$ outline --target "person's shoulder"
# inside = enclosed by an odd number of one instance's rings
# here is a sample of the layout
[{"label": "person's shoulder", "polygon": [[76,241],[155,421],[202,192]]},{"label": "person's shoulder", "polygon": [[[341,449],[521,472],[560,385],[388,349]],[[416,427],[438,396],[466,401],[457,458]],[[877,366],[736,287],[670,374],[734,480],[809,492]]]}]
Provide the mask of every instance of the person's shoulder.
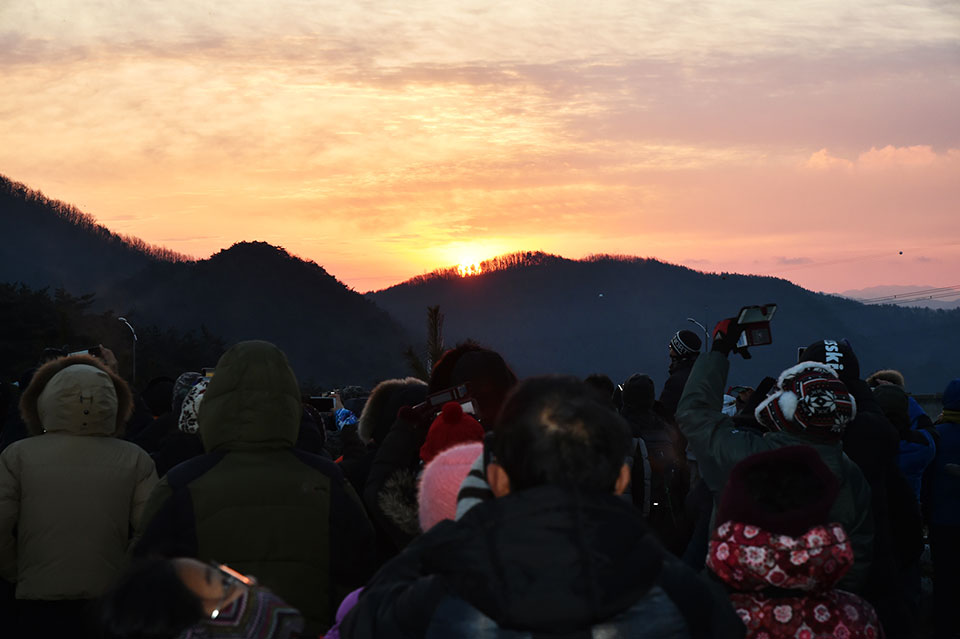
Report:
[{"label": "person's shoulder", "polygon": [[344,477],[343,473],[338,464],[324,456],[294,448],[290,448],[288,452],[292,455],[302,464],[314,470],[330,477],[342,480]]}]

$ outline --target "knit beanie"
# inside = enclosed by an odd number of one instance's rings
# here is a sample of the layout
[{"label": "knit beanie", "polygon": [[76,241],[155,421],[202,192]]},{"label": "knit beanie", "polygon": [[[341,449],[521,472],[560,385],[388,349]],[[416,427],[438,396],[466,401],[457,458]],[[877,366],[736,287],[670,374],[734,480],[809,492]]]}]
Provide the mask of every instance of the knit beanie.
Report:
[{"label": "knit beanie", "polygon": [[460,404],[454,400],[443,405],[441,412],[435,419],[430,427],[425,441],[420,450],[420,457],[425,463],[429,463],[437,454],[457,444],[474,441],[478,442],[482,441],[485,433],[482,425],[470,415],[465,414]]},{"label": "knit beanie", "polygon": [[178,427],[183,433],[196,434],[199,429],[198,416],[200,405],[208,385],[209,378],[200,378],[192,388],[188,392],[183,402],[178,422]]},{"label": "knit beanie", "polygon": [[183,372],[177,379],[174,384],[171,405],[172,411],[174,415],[179,415],[184,401],[189,392],[203,376],[199,373],[195,372]]},{"label": "knit beanie", "polygon": [[680,357],[688,357],[693,355],[699,353],[702,343],[698,335],[692,331],[688,330],[679,330],[671,339],[669,344]]},{"label": "knit beanie", "polygon": [[860,369],[859,362],[852,348],[847,340],[824,339],[811,344],[802,352],[799,358],[799,362],[819,362],[832,368],[840,379],[846,382],[860,379]]},{"label": "knit beanie", "polygon": [[822,441],[838,441],[842,435],[845,427],[856,415],[856,401],[831,367],[815,362],[802,362],[782,372],[770,396],[758,405],[755,411],[755,418],[770,430],[781,430],[803,434]]},{"label": "knit beanie", "polygon": [[419,520],[422,531],[426,531],[439,522],[445,519],[455,519],[457,511],[457,498],[460,487],[475,460],[482,456],[483,448],[482,443],[468,443],[454,446],[436,455],[426,466],[421,475],[418,500],[419,504]]},{"label": "knit beanie", "polygon": [[788,446],[755,454],[742,460],[731,470],[718,507],[716,522],[721,523],[730,521],[758,527],[768,532],[796,537],[813,527],[828,523],[830,511],[839,491],[838,481],[813,448],[808,446]]}]

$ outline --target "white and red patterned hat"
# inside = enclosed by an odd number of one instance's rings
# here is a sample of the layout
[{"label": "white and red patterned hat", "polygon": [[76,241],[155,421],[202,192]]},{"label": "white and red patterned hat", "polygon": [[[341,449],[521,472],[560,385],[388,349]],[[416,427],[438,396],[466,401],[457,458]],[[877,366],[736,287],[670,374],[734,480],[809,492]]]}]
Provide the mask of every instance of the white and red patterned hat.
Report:
[{"label": "white and red patterned hat", "polygon": [[856,415],[856,401],[832,368],[817,362],[802,362],[782,372],[772,393],[755,409],[755,416],[760,423],[772,430],[783,430],[802,433],[822,439],[840,439],[845,427]]}]

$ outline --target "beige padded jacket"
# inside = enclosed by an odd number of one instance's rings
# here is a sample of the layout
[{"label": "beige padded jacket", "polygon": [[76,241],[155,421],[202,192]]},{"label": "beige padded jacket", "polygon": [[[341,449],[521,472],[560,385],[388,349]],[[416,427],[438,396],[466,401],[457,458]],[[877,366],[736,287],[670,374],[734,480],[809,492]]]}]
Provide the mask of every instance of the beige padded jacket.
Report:
[{"label": "beige padded jacket", "polygon": [[157,480],[154,465],[147,453],[134,444],[116,438],[133,409],[129,387],[99,361],[86,356],[73,356],[53,361],[40,368],[21,398],[21,412],[32,436],[11,445],[0,455],[0,577],[16,583],[16,598],[49,600],[93,598],[100,595],[119,575],[124,566],[131,532],[138,524],[146,501]]}]

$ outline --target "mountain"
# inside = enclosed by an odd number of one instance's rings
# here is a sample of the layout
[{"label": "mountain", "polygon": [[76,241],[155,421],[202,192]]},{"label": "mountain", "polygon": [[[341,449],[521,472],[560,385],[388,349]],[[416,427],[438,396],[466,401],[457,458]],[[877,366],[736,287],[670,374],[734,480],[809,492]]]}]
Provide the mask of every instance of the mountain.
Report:
[{"label": "mountain", "polygon": [[[262,242],[242,242],[209,258],[188,263],[158,262],[148,266],[135,275],[107,288],[102,299],[115,308],[124,308],[132,322],[144,320],[181,329],[203,326],[229,343],[247,339],[264,339],[275,343],[285,351],[301,381],[330,388],[334,384],[356,383],[368,386],[385,377],[406,374],[401,351],[411,341],[396,322],[372,302],[348,288],[316,264],[290,255],[282,249]],[[215,362],[197,362],[197,367],[213,366]]]},{"label": "mountain", "polygon": [[[650,259],[602,256],[577,261],[540,253],[515,254],[483,263],[480,274],[461,278],[455,269],[445,269],[362,297],[317,265],[262,242],[242,242],[205,260],[194,260],[109,231],[78,210],[0,176],[0,230],[8,238],[0,252],[0,280],[25,283],[34,288],[62,288],[74,295],[97,294],[90,312],[116,311],[136,326],[196,332],[229,342],[255,338],[271,340],[285,350],[301,381],[308,386],[372,382],[408,372],[401,351],[423,334],[427,306],[440,305],[448,345],[471,337],[500,351],[520,374],[605,372],[619,382],[634,372],[646,372],[661,385],[666,376],[668,339],[678,328],[695,328],[688,316],[709,327],[748,304],[778,303],[773,345],[753,349],[754,358],[747,363],[735,357],[729,382],[755,385],[764,375],[774,375],[795,361],[797,348],[826,337],[850,338],[865,374],[889,366],[903,371],[913,392],[938,392],[955,376],[960,344],[955,335],[960,312],[886,305],[868,306],[846,298],[810,292],[782,279],[730,274],[708,274]],[[199,355],[194,368],[214,365],[208,354]],[[108,324],[119,325],[115,317],[107,314]]]},{"label": "mountain", "polygon": [[860,301],[867,301],[879,298],[897,298],[895,299],[883,300],[888,303],[905,306],[947,310],[960,308],[960,286],[944,287],[935,287],[928,285],[885,285],[845,291],[840,294]]},{"label": "mountain", "polygon": [[[285,350],[302,384],[326,387],[352,383],[370,385],[383,378],[408,373],[401,353],[411,340],[391,317],[315,264],[289,255],[283,249],[258,242],[240,243],[205,260],[192,260],[176,253],[115,234],[75,208],[0,176],[0,231],[7,239],[0,250],[0,282],[24,284],[34,289],[54,288],[78,295],[95,294],[90,311],[101,312],[111,309],[126,317],[136,328],[157,327],[187,332],[201,329],[229,344],[244,339],[266,339]],[[195,369],[216,364],[207,354],[193,364]],[[115,337],[112,333],[98,337],[107,342]]]},{"label": "mountain", "polygon": [[0,175],[0,237],[6,238],[0,257],[0,271],[5,282],[20,282],[29,286],[61,288],[77,293],[98,292],[120,274],[136,272],[152,263],[163,261],[179,262],[189,259],[166,249],[152,246],[138,239],[119,235],[96,223],[94,218],[67,204],[46,198],[41,193]]},{"label": "mountain", "polygon": [[649,373],[660,386],[667,376],[669,338],[679,329],[700,330],[686,319],[692,317],[711,329],[722,318],[734,316],[742,305],[778,303],[772,326],[774,344],[752,349],[753,359],[746,361],[734,356],[729,382],[755,385],[763,376],[776,374],[796,361],[798,348],[824,338],[848,338],[859,356],[863,374],[890,367],[903,371],[912,392],[939,392],[956,373],[955,363],[960,359],[960,341],[955,337],[960,311],[939,311],[883,305],[870,307],[842,297],[811,292],[782,279],[731,274],[708,274],[650,259],[603,256],[576,261],[539,253],[527,253],[484,266],[481,274],[461,279],[452,269],[425,276],[367,295],[415,335],[421,332],[427,306],[439,304],[443,313],[445,337],[448,345],[470,337],[501,352],[520,375],[554,372],[582,375],[602,371],[619,383],[635,372]]}]

